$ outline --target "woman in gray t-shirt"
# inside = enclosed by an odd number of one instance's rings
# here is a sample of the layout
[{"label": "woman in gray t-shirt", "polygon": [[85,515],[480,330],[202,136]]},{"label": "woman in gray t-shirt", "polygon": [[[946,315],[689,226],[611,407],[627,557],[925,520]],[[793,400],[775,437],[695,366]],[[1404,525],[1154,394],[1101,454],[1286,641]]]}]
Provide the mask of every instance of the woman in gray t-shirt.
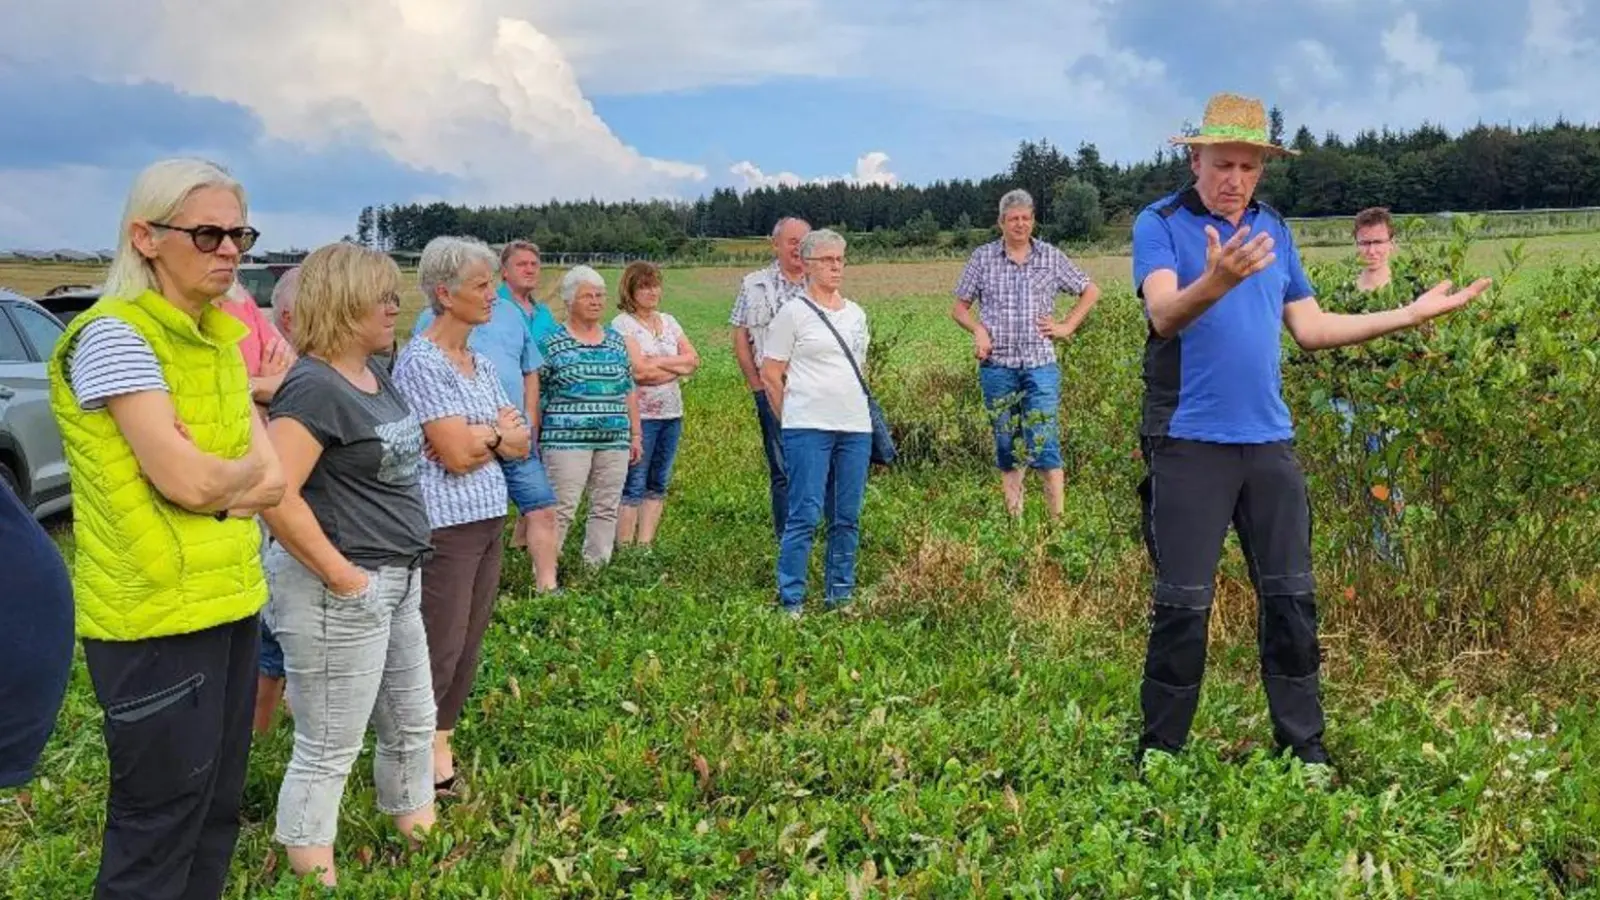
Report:
[{"label": "woman in gray t-shirt", "polygon": [[301,354],[271,403],[269,433],[283,463],[287,488],[281,505],[263,514],[276,540],[265,563],[272,590],[267,615],[284,651],[287,688],[297,734],[279,797],[276,832],[296,875],[317,872],[326,884],[336,883],[333,846],[345,781],[360,751],[369,719],[377,731],[374,776],[378,805],[408,837],[435,821],[431,743],[436,720],[421,603],[421,567],[431,551],[429,523],[419,484],[423,439],[420,423],[373,354],[391,346],[398,307],[399,270],[388,256],[349,244],[335,244],[310,254],[302,267],[291,338]]}]

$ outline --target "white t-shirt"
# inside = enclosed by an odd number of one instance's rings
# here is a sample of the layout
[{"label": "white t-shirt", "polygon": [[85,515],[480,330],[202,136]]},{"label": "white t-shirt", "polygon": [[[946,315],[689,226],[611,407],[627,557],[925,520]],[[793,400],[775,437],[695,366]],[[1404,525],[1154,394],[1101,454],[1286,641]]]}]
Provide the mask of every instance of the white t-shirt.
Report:
[{"label": "white t-shirt", "polygon": [[[849,361],[830,330],[807,302],[799,298],[783,305],[771,321],[765,340],[765,358],[788,362],[781,423],[783,428],[869,433],[872,425],[867,400]],[[847,299],[839,311],[830,311],[818,305],[850,348],[857,365],[865,366],[869,336],[867,318],[859,306]]]}]

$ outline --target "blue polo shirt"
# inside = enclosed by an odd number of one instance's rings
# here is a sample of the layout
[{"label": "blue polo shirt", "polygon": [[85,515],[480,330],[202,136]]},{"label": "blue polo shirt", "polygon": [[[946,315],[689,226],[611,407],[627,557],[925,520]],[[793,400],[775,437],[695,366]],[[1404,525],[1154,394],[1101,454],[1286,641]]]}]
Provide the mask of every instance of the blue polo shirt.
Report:
[{"label": "blue polo shirt", "polygon": [[[1176,336],[1161,339],[1151,328],[1147,336],[1143,370],[1145,390],[1141,434],[1225,444],[1258,444],[1289,440],[1294,429],[1281,392],[1282,319],[1285,305],[1314,295],[1288,225],[1272,207],[1252,201],[1239,223],[1250,226],[1250,238],[1266,230],[1275,241],[1273,266],[1242,281]],[[1175,270],[1180,289],[1196,281],[1206,271],[1206,225],[1214,226],[1224,244],[1237,230],[1233,224],[1209,211],[1193,187],[1158,200],[1140,212],[1133,226],[1133,278],[1141,299],[1144,280],[1156,270]]]},{"label": "blue polo shirt", "polygon": [[[523,377],[530,372],[537,372],[545,361],[539,350],[539,340],[559,327],[544,304],[536,304],[533,314],[526,313],[520,304],[511,299],[508,287],[501,285],[489,321],[472,329],[468,341],[469,348],[485,356],[492,362],[508,398],[519,411],[526,411]],[[413,337],[421,333],[435,319],[431,308],[425,308],[414,325]]]}]

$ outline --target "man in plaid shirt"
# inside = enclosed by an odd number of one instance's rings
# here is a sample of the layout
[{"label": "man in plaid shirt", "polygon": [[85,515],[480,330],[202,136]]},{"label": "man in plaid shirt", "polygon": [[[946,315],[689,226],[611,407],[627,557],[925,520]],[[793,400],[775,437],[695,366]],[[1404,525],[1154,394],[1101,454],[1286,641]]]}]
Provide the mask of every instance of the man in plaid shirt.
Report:
[{"label": "man in plaid shirt", "polygon": [[[1100,291],[1089,276],[1056,247],[1034,238],[1034,200],[1025,190],[1009,191],[998,204],[1003,239],[976,248],[955,289],[952,317],[972,335],[984,400],[994,424],[997,465],[1000,470],[1007,512],[1016,517],[1022,513],[1025,467],[1043,473],[1050,517],[1059,518],[1064,504],[1064,480],[1059,439],[1060,374],[1053,341],[1070,339],[1098,300]],[[1080,298],[1063,321],[1055,318],[1056,295],[1064,291]]]},{"label": "man in plaid shirt", "polygon": [[783,217],[775,225],[771,237],[774,254],[774,262],[743,277],[729,320],[733,333],[733,347],[737,363],[752,393],[762,433],[764,451],[768,465],[770,503],[775,537],[780,539],[787,517],[787,475],[783,457],[781,425],[773,413],[759,377],[767,329],[781,307],[790,299],[804,293],[806,287],[805,266],[800,254],[801,241],[812,231],[807,221],[793,217]]}]

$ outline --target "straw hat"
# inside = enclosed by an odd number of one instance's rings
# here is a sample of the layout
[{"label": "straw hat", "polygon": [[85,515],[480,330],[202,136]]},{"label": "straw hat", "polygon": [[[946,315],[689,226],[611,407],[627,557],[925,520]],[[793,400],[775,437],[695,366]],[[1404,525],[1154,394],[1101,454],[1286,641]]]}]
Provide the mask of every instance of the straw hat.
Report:
[{"label": "straw hat", "polygon": [[1187,145],[1242,144],[1258,147],[1277,155],[1299,155],[1297,151],[1270,142],[1267,113],[1259,100],[1229,93],[1218,93],[1210,98],[1206,107],[1202,124],[1197,133],[1170,138],[1172,144]]}]

